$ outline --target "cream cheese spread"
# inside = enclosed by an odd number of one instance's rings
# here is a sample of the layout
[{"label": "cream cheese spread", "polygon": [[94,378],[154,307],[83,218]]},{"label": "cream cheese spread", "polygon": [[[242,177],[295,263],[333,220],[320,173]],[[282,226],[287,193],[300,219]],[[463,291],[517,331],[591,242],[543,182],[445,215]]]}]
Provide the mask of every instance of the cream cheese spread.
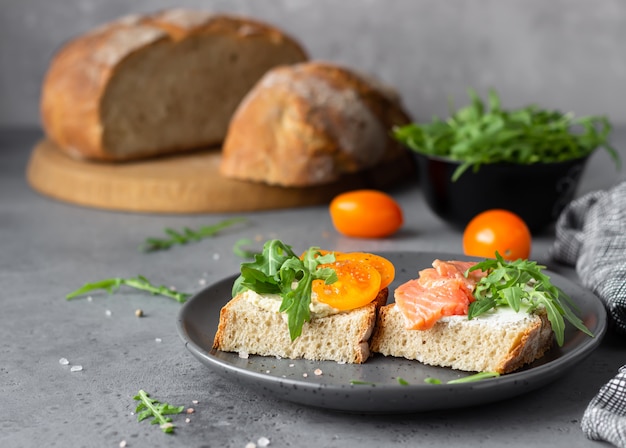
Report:
[{"label": "cream cheese spread", "polygon": [[[264,310],[278,313],[282,302],[282,297],[277,294],[259,294],[251,290],[248,290],[242,293],[243,299]],[[324,317],[339,313],[339,310],[317,300],[316,294],[312,293],[309,307],[312,319]],[[283,314],[283,319],[287,318],[286,314]]]},{"label": "cream cheese spread", "polygon": [[[499,306],[473,318],[472,321],[481,322],[485,322],[497,320],[500,323],[511,322],[517,322],[529,319],[533,319],[532,315],[528,313],[528,307],[522,306],[518,313],[510,307],[506,306]],[[442,322],[447,322],[451,323],[457,321],[468,321],[468,315],[454,315],[452,316],[445,316],[439,319]]]}]

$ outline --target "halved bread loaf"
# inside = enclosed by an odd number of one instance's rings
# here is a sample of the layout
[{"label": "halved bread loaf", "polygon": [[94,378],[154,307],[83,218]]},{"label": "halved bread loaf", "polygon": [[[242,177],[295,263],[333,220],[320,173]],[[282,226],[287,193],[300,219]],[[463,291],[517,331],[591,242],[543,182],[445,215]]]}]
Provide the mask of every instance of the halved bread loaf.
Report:
[{"label": "halved bread loaf", "polygon": [[52,60],[42,88],[41,110],[43,125],[47,135],[62,151],[79,158],[118,161],[178,152],[221,143],[225,137],[229,121],[238,104],[251,87],[272,67],[304,61],[308,58],[300,44],[275,27],[247,18],[182,9],[173,9],[150,15],[128,16],[77,37],[62,47]]},{"label": "halved bread loaf", "polygon": [[369,340],[375,324],[377,308],[385,304],[388,296],[388,288],[381,290],[374,301],[365,306],[349,311],[313,319],[309,322],[305,322],[300,336],[291,342],[287,322],[280,313],[265,310],[244,299],[242,295],[236,296],[221,309],[218,328],[214,340],[213,348],[224,351],[294,359],[302,358],[312,360],[329,360],[348,363],[364,363],[370,355]]},{"label": "halved bread loaf", "polygon": [[491,371],[503,374],[511,372],[543,356],[553,343],[553,331],[545,313],[534,314],[507,312],[498,312],[468,320],[467,316],[447,316],[437,322],[433,328],[426,330],[409,330],[405,328],[405,318],[394,303],[383,307],[379,310],[375,332],[371,339],[371,350],[387,356],[403,357],[427,364],[474,372]]},{"label": "halved bread loaf", "polygon": [[392,161],[412,166],[413,160],[409,152],[389,136],[392,126],[408,123],[410,119],[396,93],[376,81],[350,69],[329,63],[313,61],[274,68],[266,73],[241,102],[232,118],[223,147],[220,173],[226,177],[289,187],[302,187],[327,184],[340,179],[343,174],[359,172]]}]

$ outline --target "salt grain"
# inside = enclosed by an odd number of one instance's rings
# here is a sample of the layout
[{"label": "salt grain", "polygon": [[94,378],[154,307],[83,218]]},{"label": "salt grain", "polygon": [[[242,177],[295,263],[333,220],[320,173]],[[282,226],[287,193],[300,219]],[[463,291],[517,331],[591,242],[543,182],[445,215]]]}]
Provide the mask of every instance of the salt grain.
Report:
[{"label": "salt grain", "polygon": [[160,338],[155,338],[155,342],[160,343],[162,342],[162,339]]},{"label": "salt grain", "polygon": [[70,371],[72,372],[76,372],[84,370],[82,369],[84,368],[80,365],[73,365],[75,366],[71,366]]},{"label": "salt grain", "polygon": [[244,446],[246,447],[244,448],[255,448],[258,446],[255,443],[251,442],[250,442]]},{"label": "salt grain", "polygon": [[314,372],[314,374],[317,376],[319,376],[323,374],[322,370],[318,368],[318,370],[317,368]]},{"label": "salt grain", "polygon": [[107,317],[110,317],[112,314],[111,310],[106,310],[105,313]]},{"label": "salt grain", "polygon": [[64,358],[60,358],[59,360],[59,364],[64,365],[69,365],[69,363],[68,359]]},{"label": "salt grain", "polygon": [[198,404],[200,402],[197,400],[192,400],[193,405],[194,404]]},{"label": "salt grain", "polygon": [[248,353],[244,351],[240,351],[238,354],[239,358],[245,359],[249,358],[249,354]]},{"label": "salt grain", "polygon": [[293,364],[289,364],[289,367],[294,367],[295,364],[291,363]]},{"label": "salt grain", "polygon": [[258,446],[262,448],[266,447],[270,444],[270,440],[266,437],[260,437],[257,442]]},{"label": "salt grain", "polygon": [[186,411],[187,414],[191,414],[195,412],[194,408],[188,408]]},{"label": "salt grain", "polygon": [[302,376],[306,378],[307,376],[308,378],[308,374],[307,373],[303,373]]},{"label": "salt grain", "polygon": [[88,296],[87,299],[88,302],[92,302],[93,300],[92,296]]},{"label": "salt grain", "polygon": [[213,256],[213,260],[217,260],[216,261],[220,259],[220,254],[218,253],[214,253]]},{"label": "salt grain", "polygon": [[125,448],[127,446],[127,442],[124,440],[123,440],[119,443],[119,447],[121,448]]},{"label": "salt grain", "polygon": [[206,279],[199,279],[199,284],[202,285],[206,285],[207,282]]},{"label": "salt grain", "polygon": [[190,423],[191,419],[190,421],[190,418],[186,418],[185,421],[186,423]]}]

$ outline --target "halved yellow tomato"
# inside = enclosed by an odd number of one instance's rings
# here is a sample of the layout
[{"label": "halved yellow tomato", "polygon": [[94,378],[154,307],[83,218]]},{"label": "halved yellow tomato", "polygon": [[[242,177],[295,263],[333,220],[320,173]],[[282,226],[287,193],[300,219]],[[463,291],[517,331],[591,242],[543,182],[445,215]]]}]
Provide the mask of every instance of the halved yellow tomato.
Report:
[{"label": "halved yellow tomato", "polygon": [[365,305],[373,301],[380,290],[381,280],[381,276],[377,269],[371,265],[363,262],[349,259],[342,259],[331,263],[319,265],[319,268],[329,267],[335,270],[337,277],[337,281],[331,284],[327,284],[322,280],[314,280],[312,284],[312,293],[316,295],[318,301],[340,310],[351,310]]},{"label": "halved yellow tomato", "polygon": [[[336,261],[341,260],[349,259],[366,263],[374,267],[381,274],[381,281],[380,290],[388,286],[392,283],[395,277],[395,267],[390,261],[381,256],[364,252],[342,252],[326,250],[321,250],[318,251],[321,255],[325,255],[329,253],[334,253]],[[302,253],[301,259],[304,255]]]},{"label": "halved yellow tomato", "polygon": [[361,252],[351,252],[347,253],[335,254],[337,260],[348,259],[363,262],[372,266],[378,271],[381,276],[380,290],[391,284],[395,277],[395,267],[390,261],[381,256],[369,253]]}]

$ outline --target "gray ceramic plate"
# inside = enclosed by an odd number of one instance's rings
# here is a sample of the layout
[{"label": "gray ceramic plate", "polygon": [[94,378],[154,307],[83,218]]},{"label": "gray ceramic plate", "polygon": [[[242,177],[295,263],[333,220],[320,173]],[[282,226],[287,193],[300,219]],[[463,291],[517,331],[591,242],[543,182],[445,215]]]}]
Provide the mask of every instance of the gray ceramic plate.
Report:
[{"label": "gray ceramic plate", "polygon": [[[365,413],[395,413],[457,408],[487,403],[512,397],[540,387],[567,373],[572,367],[590,354],[599,344],[606,330],[606,311],[597,297],[563,277],[548,271],[554,283],[568,293],[580,309],[580,316],[586,325],[596,336],[591,338],[567,325],[563,347],[554,346],[544,357],[520,371],[496,378],[467,383],[445,384],[448,380],[462,377],[469,374],[451,369],[427,366],[416,361],[375,355],[362,365],[340,364],[330,361],[293,360],[254,356],[244,359],[233,353],[220,352],[211,348],[218,323],[220,309],[229,299],[235,275],[211,285],[190,299],[181,310],[178,320],[178,331],[188,350],[201,362],[226,377],[266,395],[306,405],[342,411]],[[462,255],[414,252],[389,252],[380,254],[394,263],[397,277],[390,287],[391,292],[400,284],[416,276],[418,270],[430,266],[434,259],[468,259]],[[429,377],[439,378],[443,384],[434,385],[425,383],[424,379]],[[315,375],[315,369],[321,369],[322,375]],[[400,385],[399,378],[410,384]]]}]

